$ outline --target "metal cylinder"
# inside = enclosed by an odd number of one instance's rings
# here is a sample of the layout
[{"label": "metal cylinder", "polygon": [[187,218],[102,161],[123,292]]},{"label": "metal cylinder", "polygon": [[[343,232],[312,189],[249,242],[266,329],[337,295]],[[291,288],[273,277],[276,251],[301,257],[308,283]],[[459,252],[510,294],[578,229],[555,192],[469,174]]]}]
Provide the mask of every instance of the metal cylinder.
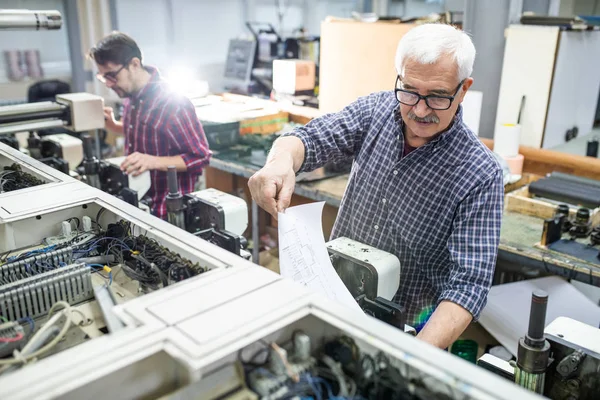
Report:
[{"label": "metal cylinder", "polygon": [[515,370],[515,382],[521,386],[541,394],[544,389],[545,374],[548,367],[550,351],[550,343],[544,339],[544,333],[548,296],[546,292],[542,290],[535,290],[532,294],[531,306],[528,331],[526,335],[519,340],[517,359],[517,367]]},{"label": "metal cylinder", "polygon": [[66,107],[56,103],[49,101],[46,102],[30,103],[0,107],[0,117],[13,116],[18,115],[29,114],[37,112],[54,111],[59,111],[65,109]]},{"label": "metal cylinder", "polygon": [[555,214],[557,216],[564,216],[568,218],[569,216],[569,212],[570,210],[568,205],[564,204],[561,204],[557,206]]},{"label": "metal cylinder", "polygon": [[179,191],[176,167],[174,166],[168,166],[167,182],[169,191],[166,198],[167,218],[168,222],[182,229],[186,230],[185,217],[184,211],[186,207],[183,196]]},{"label": "metal cylinder", "polygon": [[53,30],[60,29],[62,25],[62,17],[59,11],[53,10],[0,10],[0,29],[12,29],[41,30]]},{"label": "metal cylinder", "polygon": [[85,134],[81,136],[84,154],[84,159],[87,160],[92,160],[95,158],[93,152],[93,140],[89,135]]},{"label": "metal cylinder", "polygon": [[532,295],[528,333],[526,339],[532,340],[532,343],[527,343],[530,345],[536,347],[540,347],[538,341],[544,341],[544,332],[548,297],[547,293],[541,290],[535,290]]},{"label": "metal cylinder", "polygon": [[91,175],[86,175],[86,182],[91,186],[98,189],[101,189],[101,184],[100,180],[99,175],[95,174],[89,174]]},{"label": "metal cylinder", "polygon": [[24,122],[28,122],[33,120],[50,119],[66,119],[66,109],[60,109],[58,110],[54,110],[32,111],[28,113],[20,113],[13,115],[8,115],[10,114],[0,116],[0,124],[7,124]]},{"label": "metal cylinder", "polygon": [[175,194],[179,193],[179,192],[176,167],[174,166],[169,166],[168,169],[167,180],[169,192],[169,194]]},{"label": "metal cylinder", "polygon": [[298,332],[293,337],[294,348],[294,352],[295,358],[299,361],[308,361],[310,357],[311,349],[311,340],[309,336],[304,333]]},{"label": "metal cylinder", "polygon": [[542,394],[544,390],[545,380],[545,374],[534,374],[524,371],[517,367],[515,370],[515,381],[518,385],[523,387],[534,392]]},{"label": "metal cylinder", "polygon": [[590,216],[590,210],[586,208],[579,208],[576,214],[576,222],[582,224],[586,224],[589,222]]}]

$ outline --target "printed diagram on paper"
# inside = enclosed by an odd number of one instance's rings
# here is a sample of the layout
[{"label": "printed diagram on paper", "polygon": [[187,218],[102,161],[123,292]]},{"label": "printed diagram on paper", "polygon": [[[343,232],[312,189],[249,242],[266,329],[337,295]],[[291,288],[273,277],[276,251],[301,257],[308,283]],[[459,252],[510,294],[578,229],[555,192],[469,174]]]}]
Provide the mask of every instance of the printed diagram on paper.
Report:
[{"label": "printed diagram on paper", "polygon": [[279,249],[284,253],[284,257],[288,258],[291,262],[289,274],[294,281],[309,287],[314,290],[329,294],[328,297],[336,297],[333,291],[317,272],[318,265],[307,234],[304,229],[301,233],[294,227],[283,233],[285,240],[285,247]]},{"label": "printed diagram on paper", "polygon": [[287,209],[285,214],[279,214],[278,223],[279,229],[280,267],[281,275],[290,279],[326,296],[331,299],[338,301],[358,311],[362,311],[334,269],[328,254],[322,232],[321,219],[322,210],[324,203],[312,203]]}]

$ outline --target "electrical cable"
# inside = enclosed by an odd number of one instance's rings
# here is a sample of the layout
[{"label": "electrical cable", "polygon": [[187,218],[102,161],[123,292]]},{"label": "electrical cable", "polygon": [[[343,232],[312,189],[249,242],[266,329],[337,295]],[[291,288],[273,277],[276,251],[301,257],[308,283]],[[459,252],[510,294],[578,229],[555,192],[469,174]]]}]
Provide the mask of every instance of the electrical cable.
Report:
[{"label": "electrical cable", "polygon": [[[52,316],[40,329],[31,339],[22,351],[15,350],[13,359],[0,359],[0,364],[5,366],[22,363],[25,363],[48,351],[58,344],[66,334],[72,322],[71,316],[72,312],[71,306],[67,303],[63,301],[57,301],[51,308],[48,314],[49,317]],[[38,350],[28,355],[27,352],[36,338],[42,335],[59,321],[63,317],[65,317],[65,323],[57,336],[50,342]],[[57,307],[63,307],[63,310],[53,316],[52,315],[56,310]]]}]

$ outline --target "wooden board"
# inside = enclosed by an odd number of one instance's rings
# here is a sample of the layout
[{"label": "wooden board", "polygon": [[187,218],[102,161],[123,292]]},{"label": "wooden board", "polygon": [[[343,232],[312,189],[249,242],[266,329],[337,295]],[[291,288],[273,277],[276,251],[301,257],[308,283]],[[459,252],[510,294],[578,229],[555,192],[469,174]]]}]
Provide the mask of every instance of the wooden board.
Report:
[{"label": "wooden board", "polygon": [[554,68],[559,38],[559,27],[541,26],[511,25],[506,31],[506,40],[498,102],[496,121],[494,128],[495,132],[501,124],[516,123],[519,112],[522,96],[527,96],[521,119],[521,128],[520,145],[541,148],[552,85]]},{"label": "wooden board", "polygon": [[[556,151],[540,149],[521,145],[518,152],[524,156],[524,161],[523,172],[526,173],[543,176],[556,171],[594,179],[600,178],[600,159],[591,157],[581,156],[563,153]],[[483,138],[479,138],[489,149],[493,149],[494,140]]]},{"label": "wooden board", "polygon": [[[539,198],[534,198],[529,192],[529,187],[527,186],[507,194],[505,197],[505,210],[508,211],[540,218],[545,219],[553,218],[554,217],[557,205]],[[600,207],[590,211],[591,219],[593,227],[600,224]],[[570,209],[570,217],[574,218],[579,207],[572,206]]]},{"label": "wooden board", "polygon": [[370,23],[347,20],[335,20],[327,19],[321,25],[320,75],[319,100],[319,110],[326,113],[338,111],[358,98],[379,91],[393,89],[396,76],[395,65],[395,56],[398,43],[402,36],[416,25],[384,22]]}]

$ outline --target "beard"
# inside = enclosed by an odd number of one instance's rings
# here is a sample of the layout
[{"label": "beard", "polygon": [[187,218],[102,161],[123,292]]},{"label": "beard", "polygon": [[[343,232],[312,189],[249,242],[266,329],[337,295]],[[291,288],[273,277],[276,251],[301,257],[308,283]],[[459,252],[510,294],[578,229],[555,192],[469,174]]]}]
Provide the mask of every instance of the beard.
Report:
[{"label": "beard", "polygon": [[419,117],[411,110],[408,114],[408,118],[417,122],[426,123],[432,123],[437,124],[440,122],[438,117],[434,114],[430,114],[424,117]]}]

